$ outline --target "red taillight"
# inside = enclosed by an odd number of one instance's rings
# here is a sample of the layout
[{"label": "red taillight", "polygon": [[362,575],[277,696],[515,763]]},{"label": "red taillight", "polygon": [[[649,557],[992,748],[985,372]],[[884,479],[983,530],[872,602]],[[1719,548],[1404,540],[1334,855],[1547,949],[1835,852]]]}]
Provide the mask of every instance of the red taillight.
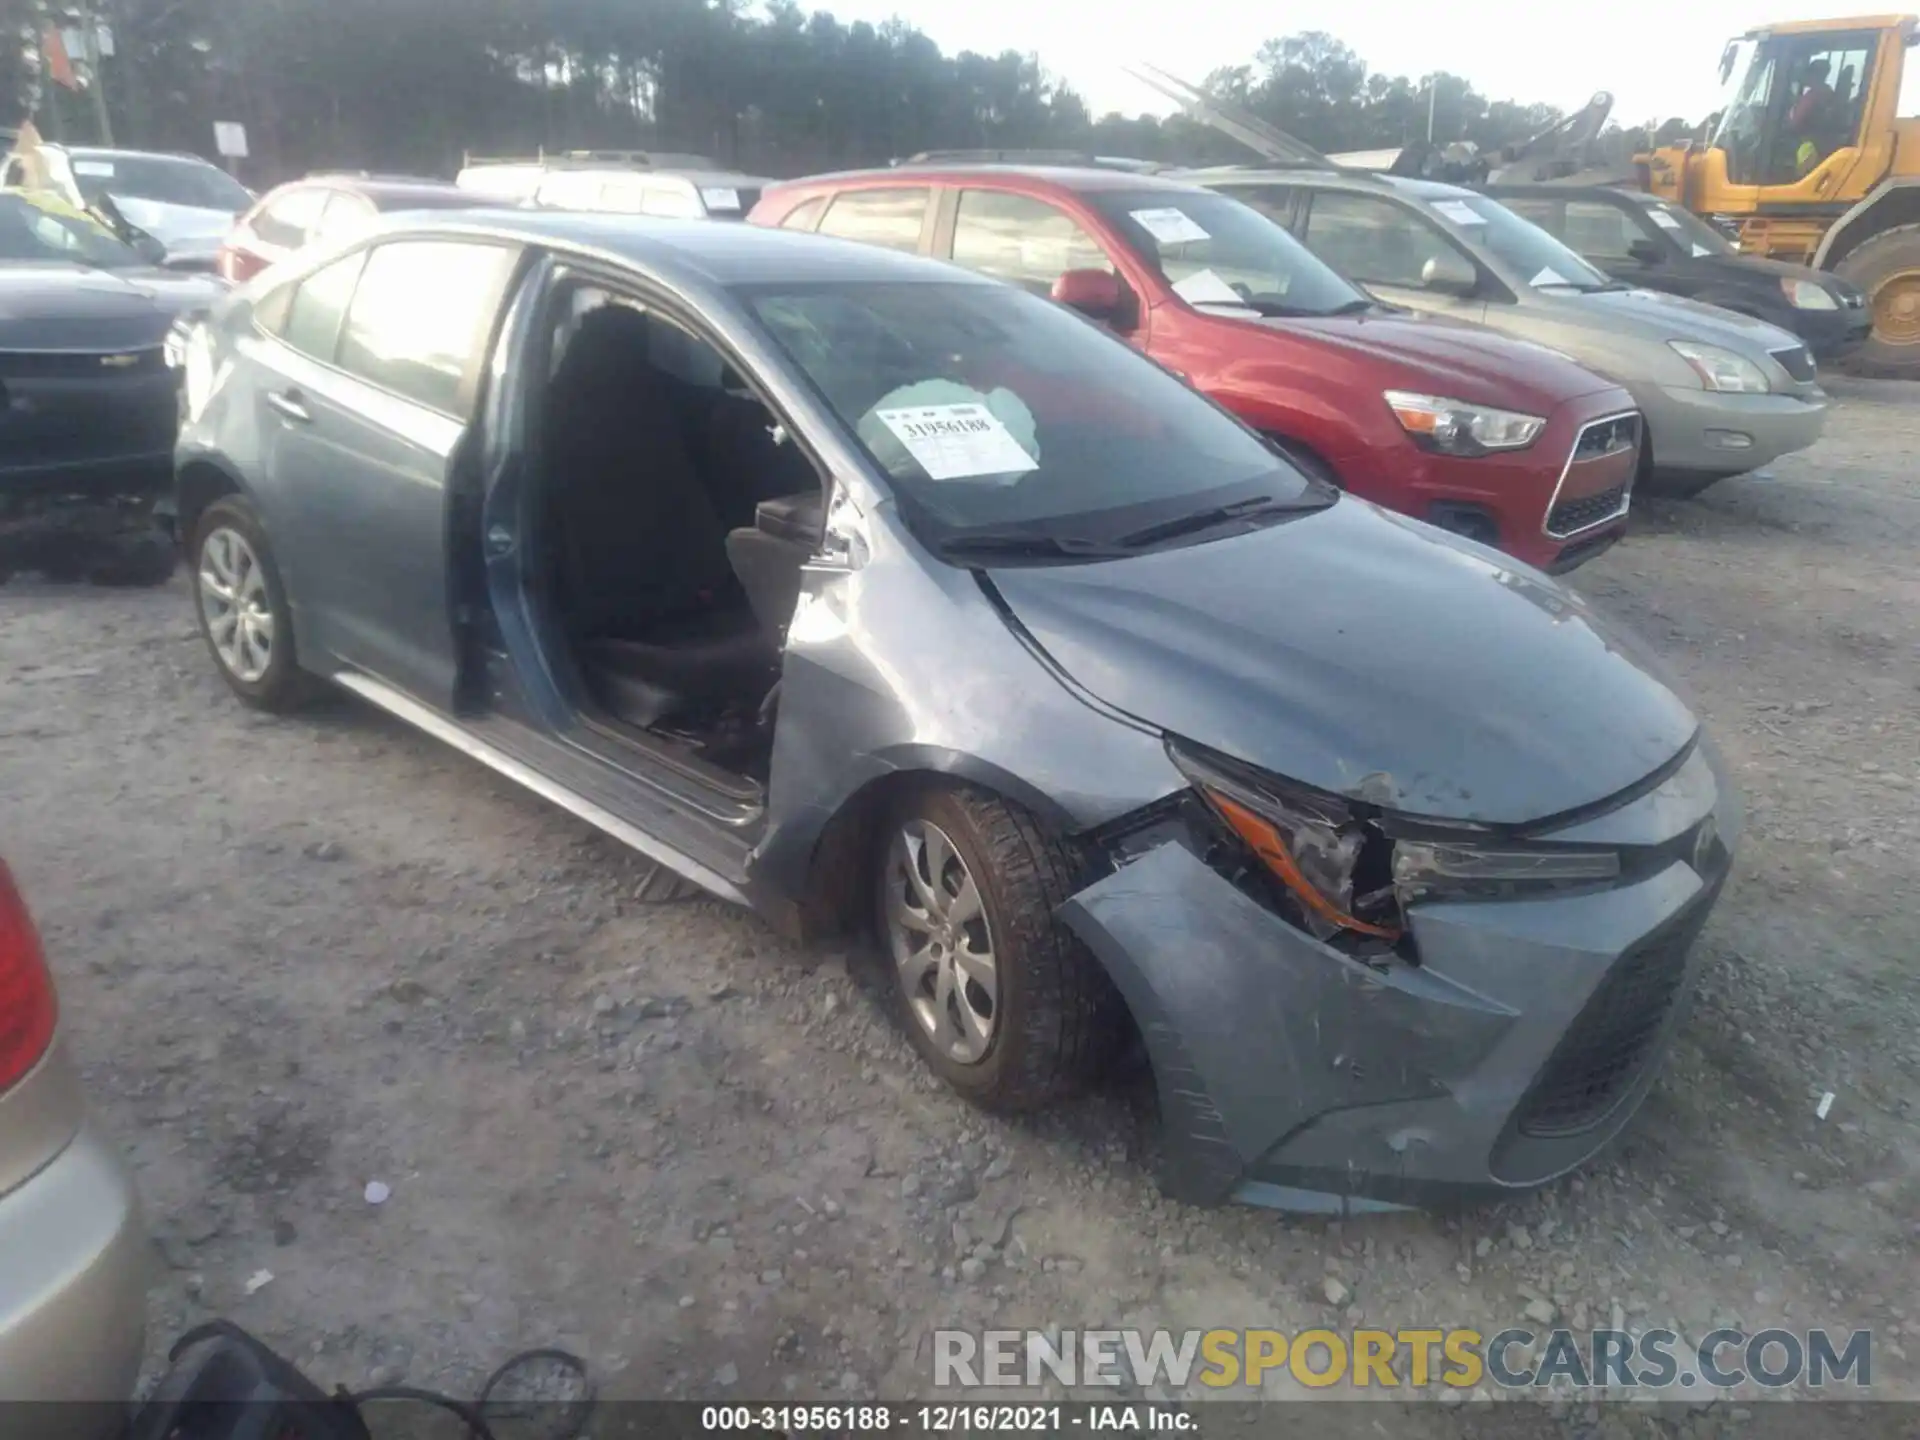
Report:
[{"label": "red taillight", "polygon": [[36,929],[4,862],[0,860],[0,1091],[6,1090],[30,1072],[48,1050],[55,1028],[57,1006],[54,989]]}]

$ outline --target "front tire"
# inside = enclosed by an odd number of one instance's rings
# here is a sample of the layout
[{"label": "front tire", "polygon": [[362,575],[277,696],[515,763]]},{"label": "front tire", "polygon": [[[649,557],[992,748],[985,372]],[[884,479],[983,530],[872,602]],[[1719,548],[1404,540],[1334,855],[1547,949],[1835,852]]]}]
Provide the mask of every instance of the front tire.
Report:
[{"label": "front tire", "polygon": [[933,1070],[965,1098],[987,1109],[1009,1113],[1039,1109],[1077,1092],[1107,1068],[1125,1038],[1124,1005],[1096,958],[1053,915],[1084,879],[1083,869],[1066,847],[1045,833],[1031,813],[999,797],[968,788],[927,787],[895,807],[877,845],[876,923],[911,1040]]},{"label": "front tire", "polygon": [[1835,269],[1835,273],[1864,292],[1873,317],[1872,335],[1864,346],[1841,361],[1841,368],[1861,374],[1902,379],[1920,379],[1920,223],[1893,227],[1859,245]]},{"label": "front tire", "polygon": [[312,697],[313,680],[297,666],[287,595],[258,515],[246,499],[232,495],[209,506],[197,524],[191,549],[196,607],[201,630],[223,679],[244,703],[265,711],[291,711]]}]

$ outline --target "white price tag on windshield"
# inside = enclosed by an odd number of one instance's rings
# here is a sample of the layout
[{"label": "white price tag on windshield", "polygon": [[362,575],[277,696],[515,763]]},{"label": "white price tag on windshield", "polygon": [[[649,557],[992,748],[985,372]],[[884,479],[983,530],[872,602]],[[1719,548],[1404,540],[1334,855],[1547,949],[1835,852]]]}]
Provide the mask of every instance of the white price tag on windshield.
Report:
[{"label": "white price tag on windshield", "polygon": [[1481,225],[1486,223],[1485,219],[1466,202],[1458,200],[1441,200],[1434,203],[1435,210],[1456,224],[1466,226]]},{"label": "white price tag on windshield", "polygon": [[701,187],[700,192],[701,198],[708,211],[738,211],[741,207],[740,199],[737,189],[729,187]]},{"label": "white price tag on windshield", "polygon": [[95,160],[76,160],[71,163],[74,174],[95,178],[112,178],[116,172],[114,163]]},{"label": "white price tag on windshield", "polygon": [[1710,255],[1712,252],[1709,247],[1696,243],[1692,244],[1691,251],[1692,256],[1696,258]]},{"label": "white price tag on windshield", "polygon": [[1132,218],[1153,237],[1156,242],[1173,245],[1204,241],[1211,238],[1210,233],[1177,207],[1162,207],[1129,211]]},{"label": "white price tag on windshield", "polygon": [[1245,308],[1247,300],[1211,269],[1203,269],[1192,274],[1173,285],[1173,291],[1190,305],[1228,305]]},{"label": "white price tag on windshield", "polygon": [[1568,286],[1572,283],[1549,266],[1540,270],[1529,282],[1530,286],[1535,287]]},{"label": "white price tag on windshield", "polygon": [[882,410],[873,412],[933,480],[958,480],[1023,473],[1036,469],[1038,465],[995,414],[980,404],[946,404]]},{"label": "white price tag on windshield", "polygon": [[1660,209],[1653,209],[1648,212],[1651,219],[1654,223],[1664,229],[1677,232],[1682,228],[1681,223],[1676,217]]}]

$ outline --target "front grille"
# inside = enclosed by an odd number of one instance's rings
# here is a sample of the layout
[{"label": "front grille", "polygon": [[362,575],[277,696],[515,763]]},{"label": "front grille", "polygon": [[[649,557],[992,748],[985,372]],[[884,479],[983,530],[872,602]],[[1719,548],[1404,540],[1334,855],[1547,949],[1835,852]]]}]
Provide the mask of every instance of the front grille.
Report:
[{"label": "front grille", "polygon": [[1799,382],[1813,382],[1817,375],[1816,365],[1810,351],[1804,345],[1798,345],[1769,352],[1791,378]]},{"label": "front grille", "polygon": [[1681,923],[1624,954],[1592,994],[1518,1108],[1517,1127],[1522,1136],[1544,1139],[1579,1135],[1599,1125],[1639,1077],[1662,1028],[1680,998],[1687,973],[1687,954],[1706,918],[1719,887],[1717,880]]},{"label": "front grille", "polygon": [[1547,524],[1548,531],[1555,536],[1570,535],[1611,518],[1620,512],[1627,500],[1629,485],[1623,483],[1606,491],[1557,503],[1550,512]]}]

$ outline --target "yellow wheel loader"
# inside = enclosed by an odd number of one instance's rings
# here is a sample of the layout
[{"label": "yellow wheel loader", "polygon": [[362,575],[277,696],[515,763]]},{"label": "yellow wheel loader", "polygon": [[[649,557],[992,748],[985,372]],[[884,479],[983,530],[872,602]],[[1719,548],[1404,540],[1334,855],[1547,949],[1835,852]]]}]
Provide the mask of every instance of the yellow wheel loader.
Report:
[{"label": "yellow wheel loader", "polygon": [[1722,102],[1697,139],[1635,157],[1641,182],[1647,190],[1720,224],[1749,253],[1831,271],[1861,289],[1873,311],[1873,337],[1848,367],[1920,380],[1920,56],[1911,72],[1905,64],[1920,38],[1920,18],[1898,15],[1785,23],[1757,29],[1729,42],[1721,59]]}]

